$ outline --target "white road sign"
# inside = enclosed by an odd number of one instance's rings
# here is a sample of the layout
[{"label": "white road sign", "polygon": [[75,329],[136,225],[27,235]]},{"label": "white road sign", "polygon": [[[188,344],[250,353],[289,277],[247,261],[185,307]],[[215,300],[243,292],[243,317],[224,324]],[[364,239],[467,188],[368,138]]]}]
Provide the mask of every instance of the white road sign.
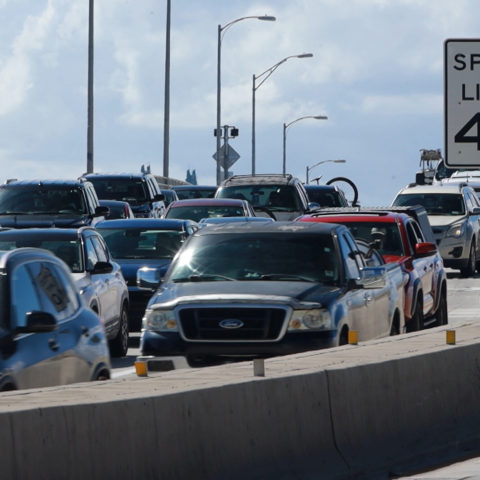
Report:
[{"label": "white road sign", "polygon": [[[240,156],[233,147],[229,145],[223,144],[221,148],[221,156],[224,157],[220,160],[221,162],[221,166],[225,169],[229,169],[240,157]],[[216,151],[212,156],[213,159],[218,162]]]},{"label": "white road sign", "polygon": [[444,87],[445,111],[445,160],[448,167],[459,168],[473,168],[480,169],[480,39],[447,39],[444,44],[444,72],[445,76]]}]

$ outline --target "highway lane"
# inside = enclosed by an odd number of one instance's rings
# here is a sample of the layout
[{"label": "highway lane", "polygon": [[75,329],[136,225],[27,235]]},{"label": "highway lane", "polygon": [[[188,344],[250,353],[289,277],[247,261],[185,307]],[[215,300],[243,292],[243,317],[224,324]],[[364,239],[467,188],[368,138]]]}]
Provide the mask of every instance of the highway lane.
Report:
[{"label": "highway lane", "polygon": [[[459,272],[456,270],[447,269],[448,285],[447,283],[448,298],[449,324],[453,326],[466,322],[478,320],[480,309],[480,274],[476,273],[473,278],[462,278]],[[134,332],[130,334],[130,345],[127,356],[123,358],[112,358],[112,377],[115,378],[132,375],[135,375],[134,364],[136,357],[140,354],[139,347],[140,332]],[[175,368],[189,368],[183,359],[174,359]]]}]

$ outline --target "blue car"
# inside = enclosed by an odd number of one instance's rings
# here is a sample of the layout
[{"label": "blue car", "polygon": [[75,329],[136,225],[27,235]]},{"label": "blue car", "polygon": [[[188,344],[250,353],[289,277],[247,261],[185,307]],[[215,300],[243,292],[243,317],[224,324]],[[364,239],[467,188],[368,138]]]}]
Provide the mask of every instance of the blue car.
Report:
[{"label": "blue car", "polygon": [[97,315],[84,304],[67,265],[57,257],[45,250],[34,248],[19,248],[14,250],[0,252],[0,293],[1,297],[0,350],[0,391],[42,387],[110,378],[110,360],[108,346],[104,328]]},{"label": "blue car", "polygon": [[187,237],[197,231],[199,227],[197,223],[190,220],[164,219],[135,219],[110,220],[101,222],[97,225],[97,231],[103,236],[114,259],[119,264],[128,286],[130,302],[129,307],[129,327],[132,332],[140,329],[143,315],[147,304],[151,296],[151,292],[146,291],[137,287],[137,272],[140,268],[145,267],[158,270],[160,276],[165,273],[176,253]]}]

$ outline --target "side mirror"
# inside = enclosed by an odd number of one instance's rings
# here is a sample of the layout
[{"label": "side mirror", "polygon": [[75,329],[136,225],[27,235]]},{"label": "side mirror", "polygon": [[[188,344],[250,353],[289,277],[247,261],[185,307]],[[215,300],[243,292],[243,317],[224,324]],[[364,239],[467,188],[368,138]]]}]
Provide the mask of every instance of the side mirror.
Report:
[{"label": "side mirror", "polygon": [[95,209],[95,211],[94,216],[98,217],[99,216],[108,216],[110,212],[110,210],[108,207],[104,206],[97,206]]},{"label": "side mirror", "polygon": [[414,250],[414,255],[417,257],[427,256],[435,254],[436,250],[436,246],[434,243],[426,242],[416,243]]},{"label": "side mirror", "polygon": [[474,207],[472,213],[472,214],[476,215],[480,215],[480,207]]},{"label": "side mirror", "polygon": [[156,194],[154,197],[154,201],[161,201],[165,200],[165,198],[164,194]]},{"label": "side mirror", "polygon": [[98,261],[90,272],[92,275],[97,274],[104,274],[111,273],[113,270],[113,265],[109,262]]},{"label": "side mirror", "polygon": [[26,325],[17,327],[16,330],[17,333],[32,333],[51,332],[57,329],[58,324],[54,316],[48,312],[36,311],[31,311],[26,314]]},{"label": "side mirror", "polygon": [[160,285],[163,277],[165,275],[167,268],[160,269],[149,267],[141,267],[137,272],[137,278],[136,282],[138,287],[145,290],[155,291]]}]

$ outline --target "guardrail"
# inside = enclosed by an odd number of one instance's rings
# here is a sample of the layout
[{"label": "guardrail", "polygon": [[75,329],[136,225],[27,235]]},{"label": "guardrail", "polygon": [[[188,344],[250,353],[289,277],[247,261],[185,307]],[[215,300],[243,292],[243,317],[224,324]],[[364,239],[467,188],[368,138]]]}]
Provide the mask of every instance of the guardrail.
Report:
[{"label": "guardrail", "polygon": [[333,479],[354,478],[385,478],[406,473],[407,469],[433,466],[440,458],[445,462],[467,455],[479,454],[480,445],[480,325],[463,325],[456,328],[455,341],[447,343],[446,328],[439,328],[372,342],[266,360],[263,376],[254,376],[252,361],[200,369],[164,372],[155,376],[0,394],[0,428],[3,433],[0,478],[37,479],[182,479],[209,480],[319,478]]}]

